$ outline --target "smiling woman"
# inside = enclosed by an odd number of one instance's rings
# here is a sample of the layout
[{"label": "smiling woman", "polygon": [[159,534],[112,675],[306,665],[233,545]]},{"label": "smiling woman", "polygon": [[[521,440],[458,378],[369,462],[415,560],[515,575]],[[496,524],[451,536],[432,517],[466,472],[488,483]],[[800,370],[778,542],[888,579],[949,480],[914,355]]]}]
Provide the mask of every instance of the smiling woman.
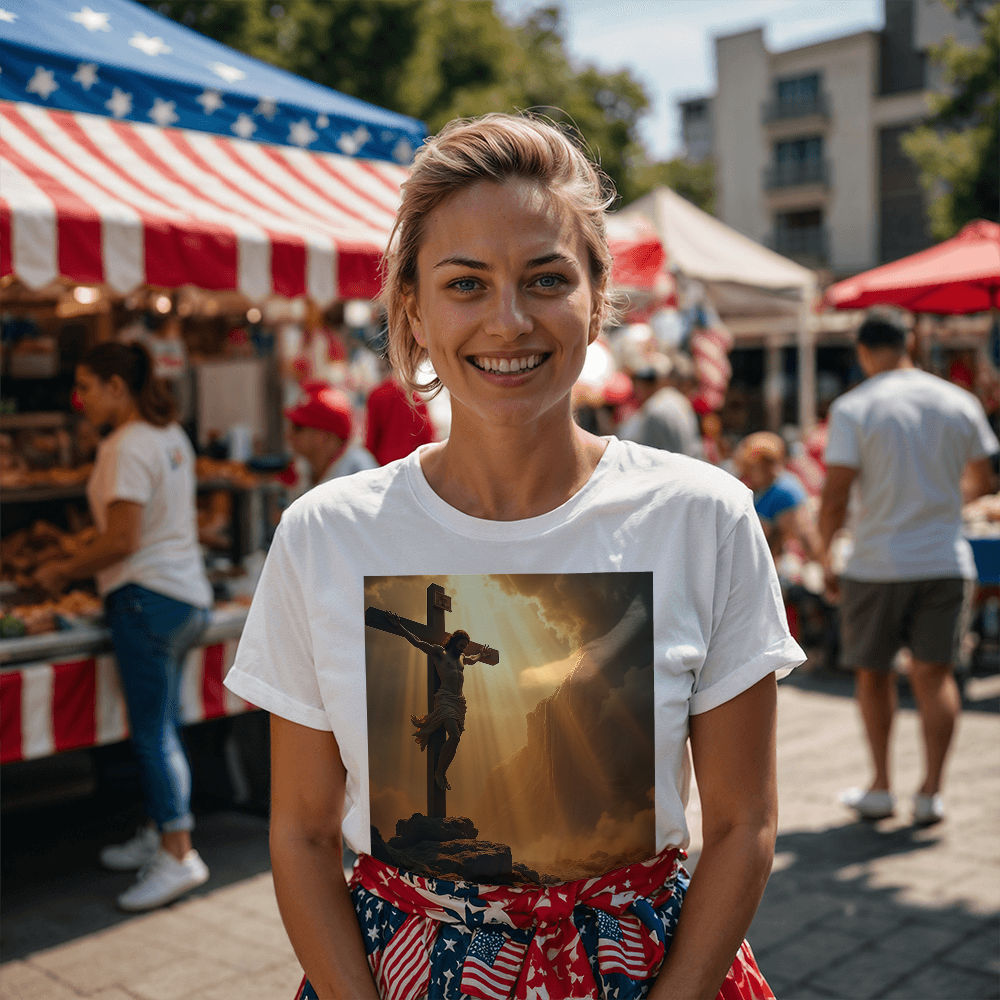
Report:
[{"label": "smiling woman", "polygon": [[[396,463],[319,486],[284,513],[226,686],[272,713],[272,856],[276,893],[288,934],[308,976],[301,997],[599,997],[772,997],[743,938],[767,880],[775,837],[775,676],[804,658],[787,631],[776,575],[748,490],[727,474],[684,456],[588,434],[573,422],[570,392],[609,313],[604,210],[612,194],[599,172],[567,134],[530,117],[492,115],[451,124],[421,149],[405,186],[386,266],[389,356],[400,380],[412,390],[419,365],[428,359],[452,401],[451,436]],[[689,783],[688,736],[702,801],[704,847],[693,879],[682,868],[689,836],[683,808]],[[341,839],[361,855],[348,886],[341,877]]]}]

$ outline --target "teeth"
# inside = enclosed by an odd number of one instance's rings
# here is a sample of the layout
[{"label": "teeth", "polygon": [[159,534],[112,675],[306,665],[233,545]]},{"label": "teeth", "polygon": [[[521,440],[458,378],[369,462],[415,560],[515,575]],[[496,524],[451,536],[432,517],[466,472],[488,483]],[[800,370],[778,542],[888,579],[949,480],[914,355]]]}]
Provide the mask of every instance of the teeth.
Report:
[{"label": "teeth", "polygon": [[533,355],[525,358],[512,358],[478,357],[474,359],[476,366],[483,370],[501,373],[516,373],[532,369],[542,362],[542,355]]}]

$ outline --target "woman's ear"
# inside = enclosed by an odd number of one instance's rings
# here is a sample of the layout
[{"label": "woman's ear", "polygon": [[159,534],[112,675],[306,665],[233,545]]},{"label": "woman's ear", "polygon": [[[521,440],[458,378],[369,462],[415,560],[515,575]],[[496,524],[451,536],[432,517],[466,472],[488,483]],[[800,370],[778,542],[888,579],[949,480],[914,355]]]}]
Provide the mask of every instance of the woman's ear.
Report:
[{"label": "woman's ear", "polygon": [[127,385],[122,377],[117,374],[112,374],[107,383],[111,388],[116,396],[123,398],[127,397],[130,393]]},{"label": "woman's ear", "polygon": [[425,332],[421,322],[415,289],[405,293],[404,302],[405,311],[412,335],[419,346],[426,349],[427,345]]}]

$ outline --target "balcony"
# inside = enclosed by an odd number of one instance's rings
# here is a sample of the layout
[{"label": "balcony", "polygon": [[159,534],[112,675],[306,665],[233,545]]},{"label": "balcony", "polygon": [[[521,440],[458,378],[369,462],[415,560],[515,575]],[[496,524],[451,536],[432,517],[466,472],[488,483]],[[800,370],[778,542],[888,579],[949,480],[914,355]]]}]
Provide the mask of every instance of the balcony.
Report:
[{"label": "balcony", "polygon": [[807,159],[805,160],[790,160],[774,163],[765,167],[763,174],[763,186],[767,191],[804,185],[819,185],[828,186],[830,172],[829,161],[825,159]]},{"label": "balcony", "polygon": [[765,102],[762,106],[762,123],[768,125],[773,123],[803,118],[815,115],[824,118],[830,118],[829,99],[825,92],[821,92],[796,100],[781,100],[775,99]]},{"label": "balcony", "polygon": [[815,226],[787,227],[776,227],[767,242],[772,249],[781,254],[804,263],[815,265],[825,263],[829,260],[828,245],[828,231],[824,225]]}]

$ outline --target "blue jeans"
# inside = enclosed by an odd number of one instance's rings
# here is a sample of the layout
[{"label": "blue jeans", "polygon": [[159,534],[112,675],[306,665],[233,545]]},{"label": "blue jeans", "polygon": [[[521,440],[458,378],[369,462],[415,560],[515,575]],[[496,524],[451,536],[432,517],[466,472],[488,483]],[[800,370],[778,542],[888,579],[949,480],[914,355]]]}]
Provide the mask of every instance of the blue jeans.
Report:
[{"label": "blue jeans", "polygon": [[148,815],[162,833],[191,830],[195,824],[190,809],[191,777],[189,764],[179,736],[180,718],[180,689],[183,657],[205,628],[209,612],[157,593],[136,584],[128,584],[107,595],[105,605],[106,622],[110,630],[128,710],[132,743],[137,755]]}]

